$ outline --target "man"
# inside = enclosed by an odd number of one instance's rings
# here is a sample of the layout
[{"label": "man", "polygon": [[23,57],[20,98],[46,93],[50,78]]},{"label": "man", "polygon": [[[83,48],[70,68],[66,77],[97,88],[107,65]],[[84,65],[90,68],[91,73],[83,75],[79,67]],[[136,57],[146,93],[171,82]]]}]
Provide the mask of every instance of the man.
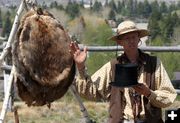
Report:
[{"label": "man", "polygon": [[[161,109],[168,106],[172,104],[176,97],[176,93],[166,72],[160,60],[154,56],[151,56],[145,53],[138,49],[138,44],[141,38],[149,35],[148,30],[138,29],[135,23],[129,20],[119,23],[117,30],[117,35],[110,38],[115,41],[119,45],[123,46],[124,50],[124,54],[116,58],[115,62],[111,61],[107,63],[96,72],[90,77],[86,72],[85,67],[85,63],[87,52],[87,48],[80,52],[78,45],[73,42],[70,43],[71,52],[73,56],[77,66],[79,74],[77,78],[76,85],[79,93],[84,97],[91,100],[100,100],[102,99],[110,101],[109,110],[109,123],[135,123],[133,122],[142,123],[162,123],[163,121],[161,115]],[[126,63],[130,63],[137,64],[139,68],[138,85],[132,87],[118,88],[120,87],[111,86],[110,82],[112,82],[113,78],[114,70],[112,66],[116,63],[122,64]]]}]

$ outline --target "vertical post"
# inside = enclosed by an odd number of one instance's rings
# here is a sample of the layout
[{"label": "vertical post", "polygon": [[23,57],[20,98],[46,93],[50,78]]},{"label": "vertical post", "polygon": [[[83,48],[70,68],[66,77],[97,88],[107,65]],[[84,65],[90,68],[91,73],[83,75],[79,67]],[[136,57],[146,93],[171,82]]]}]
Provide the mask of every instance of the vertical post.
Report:
[{"label": "vertical post", "polygon": [[14,22],[9,36],[8,41],[6,45],[1,54],[0,59],[0,65],[2,65],[2,62],[7,54],[8,54],[9,50],[9,48],[10,48],[12,43],[14,39],[14,37],[17,31],[19,24],[19,20],[20,16],[23,11],[25,3],[24,4],[24,0],[22,0],[22,1],[16,14]]},{"label": "vertical post", "polygon": [[83,104],[81,99],[74,85],[73,84],[70,86],[70,90],[73,95],[77,100],[79,104],[81,111],[82,112],[85,119],[85,122],[88,123],[93,123],[93,122],[89,117],[88,113],[84,105]]},{"label": "vertical post", "polygon": [[18,107],[14,107],[14,113],[15,123],[19,123],[19,116],[18,111]]},{"label": "vertical post", "polygon": [[11,92],[11,89],[13,81],[13,76],[15,72],[15,68],[13,65],[10,76],[8,83],[8,85],[5,96],[3,103],[2,110],[0,116],[0,123],[3,123],[7,110],[9,100]]},{"label": "vertical post", "polygon": [[[9,85],[9,81],[10,81],[10,71],[9,70],[3,70],[3,75],[4,75],[4,99],[5,99],[5,96],[7,92],[7,89],[10,85]],[[14,105],[12,104],[13,102],[12,102],[13,100],[12,100],[12,95],[10,94],[9,101],[8,101],[8,107],[7,107],[7,110],[9,110],[12,111],[12,105]],[[4,64],[5,65],[5,64]],[[10,93],[11,93],[11,92]]]}]

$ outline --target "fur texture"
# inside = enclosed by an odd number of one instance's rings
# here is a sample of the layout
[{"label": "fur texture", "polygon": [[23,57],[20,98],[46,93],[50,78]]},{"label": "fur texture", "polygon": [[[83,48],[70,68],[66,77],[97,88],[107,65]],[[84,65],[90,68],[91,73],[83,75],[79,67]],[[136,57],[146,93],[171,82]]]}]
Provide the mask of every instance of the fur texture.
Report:
[{"label": "fur texture", "polygon": [[72,82],[74,78],[75,72],[75,67],[73,59],[69,52],[69,48],[70,38],[61,25],[52,15],[46,12],[40,10],[40,12],[31,11],[26,14],[22,19],[17,33],[17,39],[13,46],[13,61],[16,67],[17,76],[16,80],[18,91],[19,96],[29,105],[37,105],[42,106],[40,105],[48,104],[53,101],[61,97],[65,94]]}]

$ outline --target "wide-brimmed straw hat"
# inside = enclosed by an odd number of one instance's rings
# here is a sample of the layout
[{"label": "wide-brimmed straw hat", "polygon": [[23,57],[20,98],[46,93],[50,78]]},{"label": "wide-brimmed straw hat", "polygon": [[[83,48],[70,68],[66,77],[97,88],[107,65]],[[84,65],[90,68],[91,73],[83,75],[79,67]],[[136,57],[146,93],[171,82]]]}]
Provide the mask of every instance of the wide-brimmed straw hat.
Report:
[{"label": "wide-brimmed straw hat", "polygon": [[117,35],[114,36],[110,38],[110,39],[115,41],[119,39],[120,39],[121,36],[128,33],[133,32],[138,32],[139,33],[139,37],[141,38],[149,35],[149,31],[145,29],[141,29],[137,28],[136,24],[132,21],[128,20],[127,20],[123,22],[118,25],[117,30]]}]

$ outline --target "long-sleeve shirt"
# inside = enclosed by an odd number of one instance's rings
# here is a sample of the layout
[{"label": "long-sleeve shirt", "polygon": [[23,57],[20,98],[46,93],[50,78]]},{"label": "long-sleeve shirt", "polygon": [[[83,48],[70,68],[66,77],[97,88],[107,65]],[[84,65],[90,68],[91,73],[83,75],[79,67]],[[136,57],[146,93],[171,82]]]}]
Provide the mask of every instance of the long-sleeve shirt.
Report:
[{"label": "long-sleeve shirt", "polygon": [[[108,100],[110,96],[110,89],[109,84],[111,81],[111,74],[112,76],[111,69],[111,64],[109,61],[90,77],[84,69],[84,71],[80,71],[79,74],[76,79],[76,86],[80,95],[87,99],[92,100]],[[151,90],[151,94],[148,98],[151,104],[155,106],[156,107],[163,108],[168,106],[172,104],[176,97],[176,92],[172,84],[164,67],[160,59],[157,59],[157,62],[155,74],[155,86],[156,90]],[[130,120],[134,118],[133,115],[132,107],[130,99],[129,90],[133,88],[126,88],[123,90],[125,90],[124,94],[126,101],[126,103],[124,111],[124,118]],[[140,75],[138,82],[143,84],[143,77],[144,75],[143,71]],[[145,115],[145,109],[143,108],[140,113],[142,117]],[[144,108],[144,106],[143,101],[141,103]],[[140,96],[143,97],[143,95]]]}]

